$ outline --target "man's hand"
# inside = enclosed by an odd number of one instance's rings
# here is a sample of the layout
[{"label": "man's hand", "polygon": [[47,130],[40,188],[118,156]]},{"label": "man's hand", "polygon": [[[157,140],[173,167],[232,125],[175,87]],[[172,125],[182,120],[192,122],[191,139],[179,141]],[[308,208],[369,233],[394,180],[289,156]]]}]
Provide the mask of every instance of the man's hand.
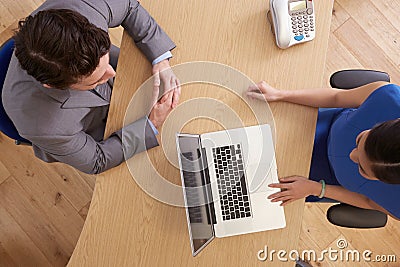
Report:
[{"label": "man's hand", "polygon": [[273,202],[282,201],[282,206],[292,202],[299,199],[304,198],[310,195],[315,195],[317,196],[321,193],[322,185],[318,182],[313,181],[301,176],[292,176],[288,177],[279,179],[280,183],[274,184],[270,184],[269,187],[276,188],[281,188],[283,191],[272,194],[268,198]]},{"label": "man's hand", "polygon": [[172,109],[172,104],[173,100],[174,90],[170,90],[170,91],[163,95],[163,96],[159,101],[155,103],[150,113],[149,118],[149,119],[158,130],[160,129],[166,118],[173,108]]},{"label": "man's hand", "polygon": [[162,82],[164,86],[164,91],[163,93],[165,94],[171,90],[172,90],[173,94],[172,103],[172,108],[175,108],[178,104],[181,91],[180,82],[172,70],[169,64],[169,61],[166,59],[154,65],[152,70],[154,77],[154,92],[159,92],[159,90],[161,83]]}]

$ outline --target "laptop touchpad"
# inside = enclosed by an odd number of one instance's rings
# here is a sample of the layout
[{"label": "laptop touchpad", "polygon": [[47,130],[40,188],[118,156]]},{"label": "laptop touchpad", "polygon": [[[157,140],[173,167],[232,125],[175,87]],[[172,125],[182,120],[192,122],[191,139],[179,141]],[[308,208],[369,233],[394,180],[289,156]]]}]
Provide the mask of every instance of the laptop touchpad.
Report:
[{"label": "laptop touchpad", "polygon": [[246,172],[248,176],[249,189],[250,193],[259,192],[267,192],[274,191],[274,189],[267,186],[270,184],[273,183],[278,183],[277,176],[277,175],[272,173],[272,172],[276,172],[275,168],[271,168],[267,167],[267,168],[261,164],[258,166],[255,164],[250,164],[247,169]]}]

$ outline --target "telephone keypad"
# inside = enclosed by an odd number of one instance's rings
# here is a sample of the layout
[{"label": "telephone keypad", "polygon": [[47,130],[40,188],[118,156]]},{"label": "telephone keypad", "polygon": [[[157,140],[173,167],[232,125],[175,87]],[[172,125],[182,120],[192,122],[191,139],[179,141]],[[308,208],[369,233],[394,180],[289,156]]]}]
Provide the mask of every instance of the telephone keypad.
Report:
[{"label": "telephone keypad", "polygon": [[310,37],[309,31],[310,32],[311,30],[311,32],[315,31],[314,26],[314,19],[313,15],[310,15],[298,16],[303,14],[297,14],[296,12],[295,16],[291,16],[292,24],[292,32],[297,36],[303,35],[304,32],[305,36],[306,37]]}]

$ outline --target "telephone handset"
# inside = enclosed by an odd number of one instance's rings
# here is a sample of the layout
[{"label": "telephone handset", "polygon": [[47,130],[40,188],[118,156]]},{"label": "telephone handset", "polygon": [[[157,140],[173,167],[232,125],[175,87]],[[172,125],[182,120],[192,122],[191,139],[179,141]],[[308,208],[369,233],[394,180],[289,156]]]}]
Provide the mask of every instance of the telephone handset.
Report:
[{"label": "telephone handset", "polygon": [[315,37],[315,12],[312,0],[270,0],[270,11],[273,29],[278,47],[285,49],[293,45],[313,40]]}]

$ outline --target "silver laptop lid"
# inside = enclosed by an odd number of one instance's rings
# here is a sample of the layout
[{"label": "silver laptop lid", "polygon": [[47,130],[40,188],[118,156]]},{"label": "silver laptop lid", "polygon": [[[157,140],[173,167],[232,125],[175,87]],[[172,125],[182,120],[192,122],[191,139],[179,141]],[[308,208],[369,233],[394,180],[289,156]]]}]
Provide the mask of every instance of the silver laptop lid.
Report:
[{"label": "silver laptop lid", "polygon": [[193,256],[196,256],[214,237],[213,217],[214,213],[212,204],[209,203],[210,196],[206,189],[209,188],[209,179],[207,171],[203,166],[207,166],[203,161],[205,157],[201,149],[200,140],[200,135],[182,134],[178,133],[176,138],[181,177],[189,232],[192,252]]}]

